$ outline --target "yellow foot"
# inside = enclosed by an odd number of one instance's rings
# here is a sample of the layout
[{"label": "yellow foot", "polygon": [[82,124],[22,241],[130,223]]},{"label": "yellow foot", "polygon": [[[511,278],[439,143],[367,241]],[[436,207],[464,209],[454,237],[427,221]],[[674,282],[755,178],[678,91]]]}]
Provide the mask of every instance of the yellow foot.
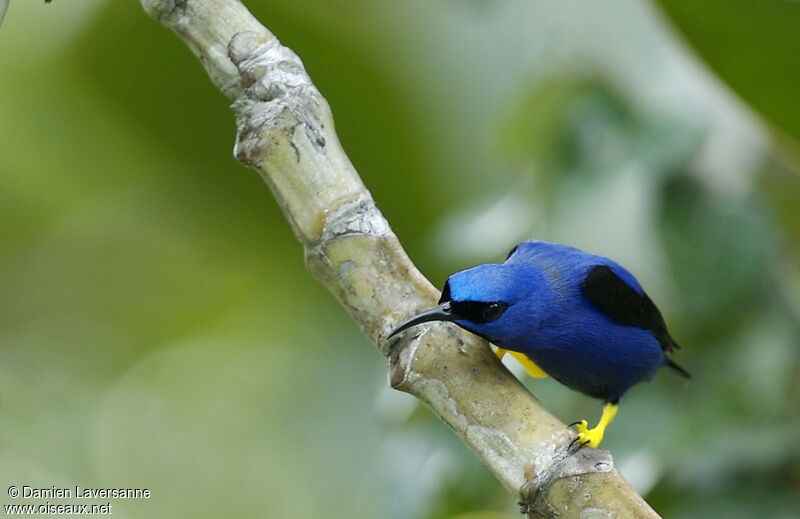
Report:
[{"label": "yellow foot", "polygon": [[599,426],[592,429],[588,429],[588,423],[585,419],[576,424],[577,434],[576,443],[595,448],[599,446],[604,436],[604,427],[602,430]]},{"label": "yellow foot", "polygon": [[547,373],[545,372],[528,357],[521,353],[497,347],[493,347],[493,351],[501,361],[506,353],[510,354],[523,366],[531,377],[538,378],[547,377]]},{"label": "yellow foot", "polygon": [[577,436],[575,443],[592,447],[598,447],[603,439],[605,430],[608,425],[614,418],[618,409],[618,404],[608,403],[604,405],[601,418],[596,427],[589,429],[587,420],[582,420],[574,424],[577,430]]}]

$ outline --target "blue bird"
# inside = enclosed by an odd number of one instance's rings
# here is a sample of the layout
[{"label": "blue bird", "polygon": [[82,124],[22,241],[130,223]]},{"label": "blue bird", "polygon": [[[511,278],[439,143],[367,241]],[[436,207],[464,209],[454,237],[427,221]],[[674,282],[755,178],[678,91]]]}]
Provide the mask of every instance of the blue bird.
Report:
[{"label": "blue bird", "polygon": [[668,366],[687,378],[690,374],[668,358],[667,354],[679,348],[668,332],[662,315],[632,274],[611,259],[561,244],[528,240],[514,248],[503,264],[484,264],[451,275],[445,284],[438,306],[415,316],[396,328],[390,337],[410,327],[429,321],[449,321],[491,342],[500,358],[508,352],[520,360],[532,376],[550,376],[568,387],[604,401],[602,416],[596,427],[590,429],[586,420],[576,422],[578,444],[598,447],[608,425],[616,415],[620,398],[635,384],[652,379],[661,367]]}]

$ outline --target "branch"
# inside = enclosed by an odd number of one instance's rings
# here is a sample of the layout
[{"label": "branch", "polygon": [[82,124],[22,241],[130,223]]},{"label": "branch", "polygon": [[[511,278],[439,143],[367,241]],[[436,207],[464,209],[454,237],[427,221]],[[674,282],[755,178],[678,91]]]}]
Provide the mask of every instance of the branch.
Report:
[{"label": "branch", "polygon": [[236,0],[141,0],[146,12],[176,32],[204,65],[212,81],[231,100],[237,123],[236,158],[259,172],[272,191],[305,252],[308,269],[336,296],[363,330],[389,360],[390,385],[422,400],[472,449],[510,492],[519,498],[524,512],[531,517],[606,517],[658,518],[656,514],[616,471],[608,451],[585,448],[570,456],[566,448],[574,436],[539,404],[493,355],[486,342],[449,324],[438,323],[419,327],[390,343],[386,335],[406,317],[435,304],[439,294],[410,261],[342,149],[336,135],[329,106],[308,77],[299,58],[268,31]]}]

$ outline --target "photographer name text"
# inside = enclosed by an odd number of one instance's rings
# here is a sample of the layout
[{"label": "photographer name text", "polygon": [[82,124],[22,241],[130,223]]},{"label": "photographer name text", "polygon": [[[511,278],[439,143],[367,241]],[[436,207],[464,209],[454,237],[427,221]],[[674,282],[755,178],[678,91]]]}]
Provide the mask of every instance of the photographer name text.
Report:
[{"label": "photographer name text", "polygon": [[49,488],[38,488],[25,485],[21,487],[12,487],[9,493],[12,498],[35,499],[148,499],[152,496],[150,490],[146,488],[88,488],[77,486],[69,488],[60,488],[53,486]]}]

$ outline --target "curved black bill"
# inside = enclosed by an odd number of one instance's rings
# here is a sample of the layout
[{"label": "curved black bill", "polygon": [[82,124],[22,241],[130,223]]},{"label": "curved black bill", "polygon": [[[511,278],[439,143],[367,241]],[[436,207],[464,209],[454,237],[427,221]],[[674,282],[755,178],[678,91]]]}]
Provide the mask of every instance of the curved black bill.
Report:
[{"label": "curved black bill", "polygon": [[452,321],[458,318],[458,316],[452,313],[450,301],[447,301],[432,309],[423,312],[415,316],[401,324],[396,329],[392,331],[388,338],[390,338],[406,329],[419,324],[432,321]]}]

